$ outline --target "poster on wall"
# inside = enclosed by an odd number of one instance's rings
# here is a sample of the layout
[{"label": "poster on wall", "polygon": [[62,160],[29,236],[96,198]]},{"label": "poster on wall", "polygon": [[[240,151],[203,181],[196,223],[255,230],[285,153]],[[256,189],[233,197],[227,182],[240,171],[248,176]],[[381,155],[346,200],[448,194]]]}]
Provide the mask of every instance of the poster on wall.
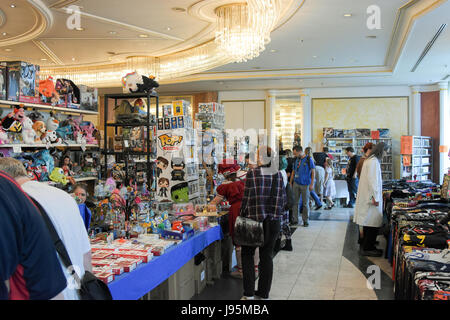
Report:
[{"label": "poster on wall", "polygon": [[323,137],[326,138],[333,138],[334,136],[334,129],[332,128],[323,128]]}]

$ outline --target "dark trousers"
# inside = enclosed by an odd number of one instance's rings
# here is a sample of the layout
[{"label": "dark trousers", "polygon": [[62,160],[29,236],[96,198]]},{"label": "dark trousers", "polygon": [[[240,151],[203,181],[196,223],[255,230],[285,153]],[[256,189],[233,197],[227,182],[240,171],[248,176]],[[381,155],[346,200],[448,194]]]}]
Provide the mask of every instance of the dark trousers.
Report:
[{"label": "dark trousers", "polygon": [[356,199],[356,195],[358,187],[358,179],[354,178],[352,179],[347,179],[348,191],[350,199],[349,203],[347,204],[351,205],[355,205]]},{"label": "dark trousers", "polygon": [[375,250],[376,248],[375,244],[378,233],[379,228],[375,227],[370,227],[364,226],[363,229],[363,236],[362,249],[366,251]]},{"label": "dark trousers", "polygon": [[254,256],[256,247],[252,247],[242,246],[241,256],[242,256],[243,279],[244,291],[244,296],[254,296],[255,294],[262,298],[268,298],[272,283],[273,269],[273,256],[275,243],[279,235],[281,226],[280,224],[280,220],[270,220],[266,218],[263,223],[264,233],[264,246],[259,248],[259,256],[260,260],[258,269],[259,273],[258,289],[255,293],[255,279]]}]

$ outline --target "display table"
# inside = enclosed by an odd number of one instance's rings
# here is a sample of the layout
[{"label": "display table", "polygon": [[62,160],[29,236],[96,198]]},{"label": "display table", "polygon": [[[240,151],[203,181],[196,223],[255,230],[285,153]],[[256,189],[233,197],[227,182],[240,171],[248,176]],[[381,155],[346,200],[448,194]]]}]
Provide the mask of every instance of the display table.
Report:
[{"label": "display table", "polygon": [[220,226],[216,226],[204,232],[198,233],[191,238],[180,243],[170,248],[162,255],[154,258],[148,263],[142,264],[132,272],[123,274],[115,278],[115,280],[108,285],[114,300],[137,300],[159,285],[180,269],[184,265],[212,243],[223,238],[222,230]]},{"label": "display table", "polygon": [[336,193],[335,197],[336,199],[340,199],[344,198],[347,199],[348,202],[349,200],[348,186],[346,180],[335,180],[335,185]]}]

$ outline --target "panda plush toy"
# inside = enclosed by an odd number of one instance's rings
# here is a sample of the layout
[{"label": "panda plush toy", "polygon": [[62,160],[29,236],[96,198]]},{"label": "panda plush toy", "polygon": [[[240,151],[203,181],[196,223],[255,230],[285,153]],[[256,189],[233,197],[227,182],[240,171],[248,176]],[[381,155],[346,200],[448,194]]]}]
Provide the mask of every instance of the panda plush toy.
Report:
[{"label": "panda plush toy", "polygon": [[155,81],[155,77],[153,76],[148,77],[139,75],[136,71],[128,74],[122,78],[122,83],[124,88],[126,92],[135,93],[148,93],[153,91],[153,89],[159,87],[159,82]]}]

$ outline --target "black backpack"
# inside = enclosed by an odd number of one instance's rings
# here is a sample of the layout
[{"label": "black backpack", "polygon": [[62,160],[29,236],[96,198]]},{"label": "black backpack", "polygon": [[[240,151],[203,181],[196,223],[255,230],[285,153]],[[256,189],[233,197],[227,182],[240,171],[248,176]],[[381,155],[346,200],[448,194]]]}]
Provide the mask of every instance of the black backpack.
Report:
[{"label": "black backpack", "polygon": [[78,292],[81,300],[112,300],[112,296],[107,285],[93,274],[86,270],[82,279],[80,279],[74,269],[75,268],[69,268],[73,265],[65,247],[46,212],[36,200],[32,198],[33,201],[38,208],[50,233],[53,242],[56,250],[58,253],[65,267],[71,270],[71,274],[80,286]]}]

